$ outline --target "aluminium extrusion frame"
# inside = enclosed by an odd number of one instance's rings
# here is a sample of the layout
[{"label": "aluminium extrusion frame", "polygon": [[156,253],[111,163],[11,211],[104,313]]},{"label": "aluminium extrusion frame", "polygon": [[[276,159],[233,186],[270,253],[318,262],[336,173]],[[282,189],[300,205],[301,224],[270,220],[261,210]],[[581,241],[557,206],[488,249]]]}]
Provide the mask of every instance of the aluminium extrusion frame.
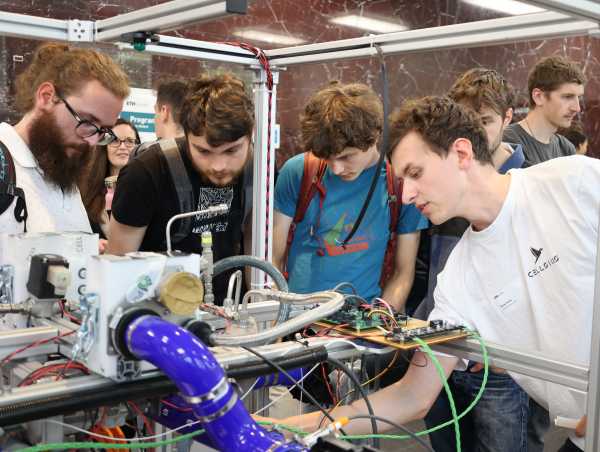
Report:
[{"label": "aluminium extrusion frame", "polygon": [[[273,83],[271,94],[267,85],[267,74],[264,69],[258,68],[255,73],[254,90],[254,95],[256,126],[254,146],[256,150],[253,161],[253,207],[252,230],[252,255],[272,262],[272,250],[274,174],[276,156],[274,146],[273,134],[276,118],[276,97],[279,75],[278,71],[272,70]],[[260,289],[265,287],[266,273],[252,267],[251,289]],[[271,103],[270,110],[271,115],[269,118],[269,99]]]},{"label": "aluminium extrusion frame", "polygon": [[96,21],[84,20],[61,20],[8,12],[0,11],[0,35],[46,40],[80,42],[95,42],[110,41],[120,37],[124,34],[139,31],[151,31],[155,33],[176,28],[186,24],[194,23],[221,18],[231,14],[245,13],[246,0],[171,0],[171,1]]},{"label": "aluminium extrusion frame", "polygon": [[[90,389],[101,390],[114,384],[114,381],[99,375],[92,374],[62,380],[15,388],[0,395],[0,407],[5,407],[20,403],[30,403],[70,393],[75,390]],[[284,342],[256,347],[256,349],[268,358],[274,359],[288,355],[288,354],[322,346],[326,347],[330,355],[340,360],[344,360],[361,356],[366,353],[372,354],[374,349],[364,346],[352,344],[350,341],[333,338],[309,338],[301,342]],[[219,363],[226,369],[246,364],[253,364],[263,362],[252,354],[238,347],[219,347],[210,349]],[[161,375],[160,370],[145,373],[138,381],[142,384],[145,379]],[[375,353],[384,353],[390,351],[389,347],[377,348]]]},{"label": "aluminium extrusion frame", "polygon": [[140,31],[157,32],[177,28],[185,24],[197,23],[220,18],[232,13],[244,14],[246,9],[244,1],[236,0],[172,0],[172,1],[136,10],[101,20],[95,21],[95,41],[108,41],[120,38],[123,34]]},{"label": "aluminium extrusion frame", "polygon": [[586,20],[600,21],[600,3],[596,0],[519,0],[521,1],[536,6],[549,10],[551,10],[569,15],[572,17],[577,17]]},{"label": "aluminium extrusion frame", "polygon": [[475,47],[512,43],[517,41],[587,34],[599,31],[598,22],[577,20],[565,15],[553,12],[539,13],[429,28],[412,30],[359,38],[297,46],[266,51],[273,65],[288,66],[296,64],[315,63],[333,60],[361,58],[378,56],[378,48],[384,55],[393,54],[404,54],[444,49]]}]

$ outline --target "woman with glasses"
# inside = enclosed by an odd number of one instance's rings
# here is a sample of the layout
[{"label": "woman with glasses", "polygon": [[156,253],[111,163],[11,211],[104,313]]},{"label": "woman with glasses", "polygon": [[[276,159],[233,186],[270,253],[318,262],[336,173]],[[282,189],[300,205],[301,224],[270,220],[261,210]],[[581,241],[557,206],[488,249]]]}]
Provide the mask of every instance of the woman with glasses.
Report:
[{"label": "woman with glasses", "polygon": [[126,120],[119,118],[112,130],[117,138],[106,145],[97,145],[94,150],[94,156],[80,180],[79,187],[84,205],[86,209],[93,231],[99,234],[102,239],[108,239],[108,224],[113,192],[119,172],[127,163],[132,152],[140,142],[139,133],[133,124]]}]

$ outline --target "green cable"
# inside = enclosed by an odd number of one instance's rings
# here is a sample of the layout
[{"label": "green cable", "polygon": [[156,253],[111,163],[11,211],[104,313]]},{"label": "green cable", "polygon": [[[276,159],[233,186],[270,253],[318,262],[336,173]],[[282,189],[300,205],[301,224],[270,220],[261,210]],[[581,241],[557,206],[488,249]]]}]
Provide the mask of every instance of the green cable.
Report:
[{"label": "green cable", "polygon": [[427,343],[417,337],[413,338],[429,356],[439,374],[449,401],[451,413],[452,413],[456,440],[456,451],[461,452],[460,426],[455,404],[452,393],[448,384],[446,376],[441,364]]},{"label": "green cable", "polygon": [[[139,442],[135,439],[131,439],[126,443],[111,443],[89,442],[75,442],[53,443],[43,444],[36,446],[17,450],[20,452],[30,452],[54,450],[89,448],[106,448],[123,449],[128,448],[132,449],[151,448],[172,444],[189,439],[204,433],[203,429],[184,434],[172,439],[154,442]],[[270,422],[259,421],[258,424],[265,425],[275,425],[277,428],[285,430],[301,435],[306,435],[307,433],[295,427],[282,424],[274,424]]]},{"label": "green cable", "polygon": [[[175,443],[192,438],[204,433],[204,429],[185,434],[172,439],[155,442],[139,442],[117,443],[79,442],[50,443],[17,450],[20,452],[41,452],[51,450],[59,450],[73,448],[104,448],[123,449],[127,448],[134,449],[158,447]],[[477,395],[471,404],[457,417],[435,427],[415,433],[417,435],[425,435],[455,423],[466,415],[477,404],[483,393],[486,385],[488,376],[489,360],[484,341],[480,336],[473,332],[471,332],[472,337],[478,340],[481,346],[484,364],[484,375],[482,384]],[[373,434],[369,435],[357,435],[339,436],[343,439],[367,439],[376,438],[396,440],[403,440],[410,439],[410,435]],[[307,433],[295,427],[282,424],[261,421],[257,424],[266,425],[274,425],[278,428],[286,430],[301,435],[306,435]],[[425,351],[436,365],[437,371],[441,373],[445,382],[445,377],[437,359],[430,348],[426,345]],[[451,393],[448,398],[452,398]]]},{"label": "green cable", "polygon": [[[51,450],[75,449],[90,448],[136,449],[160,447],[166,445],[173,444],[184,440],[189,439],[204,433],[204,430],[200,430],[181,435],[175,438],[154,442],[138,442],[116,443],[84,442],[74,442],[54,443],[42,444],[28,448],[18,449],[19,452],[39,452]],[[133,438],[129,441],[135,441]]]},{"label": "green cable", "polygon": [[[476,333],[472,331],[469,331],[474,339],[478,340],[481,347],[484,366],[484,374],[481,386],[475,398],[472,402],[458,417],[459,421],[471,411],[481,398],[485,389],[487,383],[489,368],[489,359],[486,346],[482,338]],[[355,435],[339,436],[343,439],[368,439],[376,437],[381,439],[406,440],[412,438],[408,435],[400,435],[380,434],[378,435]],[[414,433],[418,436],[426,435],[446,427],[454,423],[454,418],[437,426],[421,431]]]}]

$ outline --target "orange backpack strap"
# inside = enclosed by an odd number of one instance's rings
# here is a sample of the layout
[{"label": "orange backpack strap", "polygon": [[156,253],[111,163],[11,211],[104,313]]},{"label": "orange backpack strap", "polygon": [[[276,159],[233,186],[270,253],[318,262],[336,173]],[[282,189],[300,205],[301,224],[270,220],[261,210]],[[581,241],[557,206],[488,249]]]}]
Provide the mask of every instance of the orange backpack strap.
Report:
[{"label": "orange backpack strap", "polygon": [[303,219],[310,203],[315,194],[318,193],[320,198],[320,207],[322,208],[323,201],[327,192],[321,182],[327,167],[325,160],[319,159],[310,152],[304,152],[304,163],[303,174],[298,197],[294,216],[288,232],[285,251],[282,262],[284,267],[283,272],[284,276],[288,279],[287,263],[289,251],[293,242],[294,237],[297,226]]},{"label": "orange backpack strap", "polygon": [[394,270],[397,245],[397,229],[399,216],[402,205],[402,180],[395,177],[390,163],[386,159],[386,179],[388,195],[388,203],[390,211],[389,237],[384,257],[381,274],[380,283],[382,290],[385,284],[393,274]]}]

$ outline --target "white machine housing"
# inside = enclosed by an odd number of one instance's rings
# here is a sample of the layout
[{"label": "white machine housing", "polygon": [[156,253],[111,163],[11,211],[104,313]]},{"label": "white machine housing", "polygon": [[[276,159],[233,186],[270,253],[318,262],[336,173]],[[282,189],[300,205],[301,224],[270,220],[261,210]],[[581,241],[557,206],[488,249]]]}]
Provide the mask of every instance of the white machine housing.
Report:
[{"label": "white machine housing", "polygon": [[[155,310],[159,310],[162,316],[169,316],[169,310],[155,301],[161,280],[171,272],[188,272],[200,277],[208,263],[202,256],[195,254],[179,254],[168,256],[164,254],[148,252],[136,252],[123,256],[103,255],[91,257],[88,262],[88,272],[87,291],[88,297],[97,295],[94,305],[94,320],[93,343],[88,353],[76,359],[84,358],[85,363],[91,371],[115,380],[122,380],[144,371],[154,369],[148,362],[133,363],[124,361],[112,345],[112,331],[117,325],[121,315],[129,309],[137,307],[150,307]],[[132,365],[136,368],[126,369],[122,367]]]},{"label": "white machine housing", "polygon": [[[34,233],[0,234],[0,265],[11,265],[14,271],[13,284],[13,303],[23,303],[30,297],[26,287],[29,276],[31,257],[37,254],[53,254],[60,255],[68,261],[71,280],[66,292],[65,297],[68,301],[78,303],[80,296],[86,293],[87,259],[91,256],[98,255],[98,235],[84,232],[65,232],[61,233]],[[22,316],[10,315],[2,317],[1,321],[5,323],[3,327],[14,328],[21,328],[25,326]]]}]

